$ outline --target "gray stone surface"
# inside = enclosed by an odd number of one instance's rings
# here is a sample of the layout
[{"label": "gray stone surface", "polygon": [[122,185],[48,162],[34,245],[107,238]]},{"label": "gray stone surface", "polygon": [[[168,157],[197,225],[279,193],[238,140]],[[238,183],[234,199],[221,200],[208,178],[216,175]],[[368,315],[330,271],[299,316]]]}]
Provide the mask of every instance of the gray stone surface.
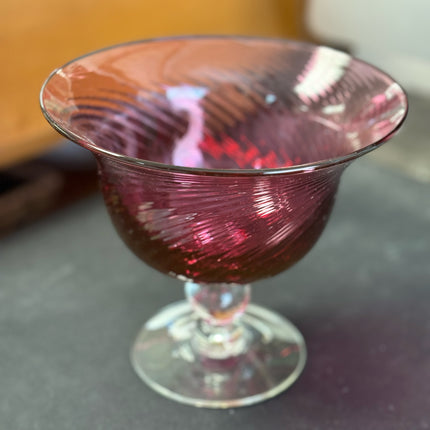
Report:
[{"label": "gray stone surface", "polygon": [[136,377],[129,363],[128,350],[142,323],[164,304],[183,298],[180,283],[156,273],[138,261],[124,246],[111,227],[100,197],[88,199],[0,241],[0,428],[7,430],[125,429],[130,430],[222,429],[369,430],[417,430],[430,428],[430,198],[428,184],[415,182],[368,159],[358,161],[345,172],[334,212],[323,236],[306,258],[288,272],[254,286],[254,301],[274,309],[291,319],[303,333],[307,342],[309,358],[305,371],[293,387],[275,399],[247,408],[219,411],[198,409],[174,403],[153,392]]}]

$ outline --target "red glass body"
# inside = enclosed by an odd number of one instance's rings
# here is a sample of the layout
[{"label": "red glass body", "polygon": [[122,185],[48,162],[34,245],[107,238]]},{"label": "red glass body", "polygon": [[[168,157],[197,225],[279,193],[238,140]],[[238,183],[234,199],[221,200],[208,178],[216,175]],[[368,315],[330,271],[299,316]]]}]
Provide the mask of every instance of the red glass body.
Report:
[{"label": "red glass body", "polygon": [[245,283],[276,274],[292,265],[312,247],[324,228],[333,204],[341,173],[349,162],[382,144],[400,127],[407,110],[406,96],[398,84],[381,71],[344,53],[329,48],[282,40],[224,37],[198,37],[136,42],[115,47],[82,57],[55,71],[43,86],[41,97],[42,109],[50,124],[62,134],[93,152],[98,161],[103,195],[115,227],[132,251],[151,266],[169,275],[201,282],[228,282]]},{"label": "red glass body", "polygon": [[225,282],[246,283],[281,272],[300,259],[313,246],[327,222],[344,165],[313,171],[274,176],[268,175],[194,175],[129,165],[106,159],[99,159],[101,184],[107,208],[118,233],[131,250],[144,261],[161,272],[201,282]]}]

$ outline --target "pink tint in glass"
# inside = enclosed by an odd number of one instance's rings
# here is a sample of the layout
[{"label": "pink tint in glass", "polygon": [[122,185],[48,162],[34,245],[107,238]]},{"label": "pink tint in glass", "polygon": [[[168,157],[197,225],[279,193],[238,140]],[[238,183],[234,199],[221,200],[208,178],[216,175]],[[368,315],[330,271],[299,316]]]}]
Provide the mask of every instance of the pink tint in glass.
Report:
[{"label": "pink tint in glass", "polygon": [[52,73],[41,90],[41,107],[50,124],[63,135],[93,152],[98,162],[100,181],[107,209],[121,238],[138,257],[157,270],[185,281],[185,290],[188,301],[166,307],[145,324],[132,350],[132,362],[138,374],[153,388],[167,397],[196,406],[227,407],[247,405],[272,397],[293,383],[303,368],[307,352],[302,337],[295,327],[282,317],[256,305],[247,305],[250,298],[249,283],[282,272],[304,256],[318,239],[330,215],[341,175],[348,163],[381,145],[398,130],[408,112],[406,94],[394,80],[379,70],[344,53],[332,49],[283,40],[228,37],[185,37],[131,43],[110,48],[76,59]]}]

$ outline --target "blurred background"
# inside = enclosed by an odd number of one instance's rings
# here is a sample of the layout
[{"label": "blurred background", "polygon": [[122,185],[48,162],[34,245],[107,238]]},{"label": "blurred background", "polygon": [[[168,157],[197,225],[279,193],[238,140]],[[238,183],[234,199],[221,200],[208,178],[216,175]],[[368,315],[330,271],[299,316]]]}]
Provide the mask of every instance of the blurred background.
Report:
[{"label": "blurred background", "polygon": [[48,0],[3,0],[0,4],[0,54],[2,61],[0,72],[0,236],[10,232],[29,222],[95,191],[97,187],[94,163],[89,153],[63,140],[51,129],[40,112],[38,96],[42,83],[52,70],[77,56],[110,45],[143,38],[185,34],[234,34],[285,37],[338,47],[373,63],[387,71],[401,83],[410,94],[411,110],[406,126],[393,143],[372,154],[373,161],[395,169],[417,181],[430,182],[430,150],[428,145],[430,104],[430,50],[427,18],[430,14],[430,3],[425,0],[394,1],[388,0],[349,2],[338,0],[193,0],[152,2],[139,0],[75,0],[71,2]]}]

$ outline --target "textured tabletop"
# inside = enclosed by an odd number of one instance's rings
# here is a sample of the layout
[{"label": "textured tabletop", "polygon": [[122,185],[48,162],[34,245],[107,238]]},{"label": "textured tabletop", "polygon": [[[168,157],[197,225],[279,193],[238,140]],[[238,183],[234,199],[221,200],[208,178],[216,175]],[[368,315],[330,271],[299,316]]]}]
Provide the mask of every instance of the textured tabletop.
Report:
[{"label": "textured tabletop", "polygon": [[111,227],[100,196],[89,199],[5,238],[0,241],[0,428],[7,430],[125,429],[130,430],[222,429],[367,430],[411,430],[430,429],[430,195],[428,185],[415,182],[373,162],[370,156],[353,164],[344,174],[334,212],[321,239],[307,257],[288,272],[255,285],[253,292],[254,301],[274,309],[292,320],[305,336],[309,357],[303,374],[291,388],[276,398],[255,406],[232,410],[204,410],[181,405],[161,397],[142,383],[134,373],[129,362],[128,351],[141,325],[161,306],[182,298],[181,283],[154,272],[136,259],[124,246]]}]

